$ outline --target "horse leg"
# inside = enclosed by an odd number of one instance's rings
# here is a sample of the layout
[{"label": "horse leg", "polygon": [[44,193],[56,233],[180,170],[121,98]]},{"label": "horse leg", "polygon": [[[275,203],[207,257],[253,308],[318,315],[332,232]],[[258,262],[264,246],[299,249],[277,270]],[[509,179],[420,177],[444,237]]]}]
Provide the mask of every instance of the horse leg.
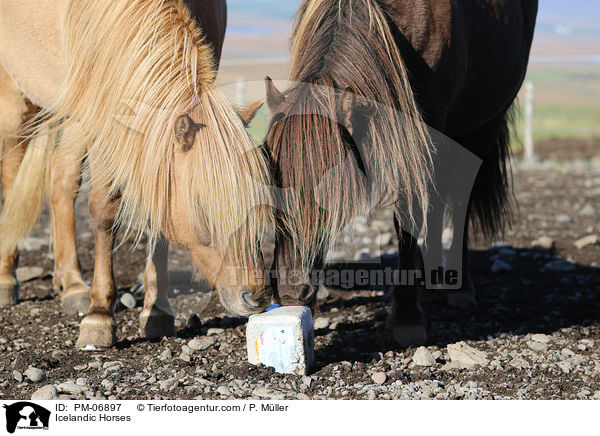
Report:
[{"label": "horse leg", "polygon": [[484,230],[489,234],[496,233],[502,226],[501,222],[506,212],[506,203],[508,194],[506,162],[508,158],[510,135],[508,125],[510,113],[505,111],[475,131],[463,135],[455,140],[461,145],[480,156],[483,160],[472,190],[464,223],[455,223],[454,230],[461,229],[460,225],[465,226],[462,240],[455,237],[448,258],[453,259],[459,258],[456,254],[462,254],[462,263],[457,264],[461,268],[462,286],[460,290],[448,294],[448,303],[463,309],[475,309],[477,306],[475,298],[475,289],[470,279],[468,256],[468,236],[471,214],[477,212],[478,217],[483,221]]},{"label": "horse leg", "polygon": [[402,271],[407,271],[406,283],[399,282],[394,286],[392,308],[390,319],[390,325],[394,339],[400,346],[405,347],[412,345],[422,345],[427,341],[426,328],[426,321],[421,308],[419,300],[421,281],[424,277],[419,278],[418,273],[423,274],[423,270],[419,267],[419,252],[417,240],[409,233],[400,229],[399,221],[395,219],[395,226],[398,234],[399,248],[399,257],[400,277],[404,279]]},{"label": "horse leg", "polygon": [[[63,308],[67,314],[87,313],[90,305],[90,294],[89,287],[83,280],[79,266],[76,245],[75,228],[74,205],[81,178],[81,166],[83,158],[83,150],[79,151],[59,146],[55,150],[52,156],[50,171],[50,210],[53,226],[55,260],[53,284],[60,296]],[[63,136],[76,133],[70,128],[63,132]]]},{"label": "horse leg", "polygon": [[[25,153],[27,143],[18,138],[19,129],[29,113],[33,113],[33,107],[29,105],[24,97],[8,74],[0,66],[0,131],[1,180],[4,190],[4,202],[9,198],[12,186]],[[17,304],[18,298],[18,285],[15,274],[15,269],[17,265],[18,256],[16,252],[0,257],[0,306]]]},{"label": "horse leg", "polygon": [[[444,266],[444,254],[442,242],[442,237],[444,222],[444,216],[445,206],[440,196],[436,195],[431,197],[431,206],[428,212],[427,219],[427,229],[426,242],[424,245],[423,258],[424,262],[423,267],[425,274],[429,274],[433,270],[437,270],[439,266]],[[439,286],[435,285],[430,289],[423,289],[421,297],[421,302],[430,302],[433,297],[433,293],[437,291]]]},{"label": "horse leg", "polygon": [[169,302],[168,297],[169,278],[168,275],[168,253],[169,243],[165,238],[160,238],[157,242],[153,250],[150,248],[144,275],[144,286],[145,292],[144,307],[140,315],[140,331],[147,339],[154,340],[164,337],[176,336],[175,321],[174,314]]},{"label": "horse leg", "polygon": [[[454,222],[455,229],[461,225],[465,226],[462,240],[454,239],[450,250],[455,253],[460,250],[462,251],[462,260],[460,273],[462,280],[462,286],[460,290],[456,291],[448,291],[446,296],[448,305],[455,308],[466,311],[477,310],[476,291],[472,283],[470,278],[468,254],[468,234],[470,221],[469,218],[469,213],[467,210],[467,216],[464,223]],[[455,254],[449,253],[449,258],[456,258]]]},{"label": "horse leg", "polygon": [[[15,178],[24,155],[27,144],[21,144],[17,145],[19,140],[15,138],[5,138],[4,141],[3,153],[7,153],[1,163],[1,178],[4,191],[5,201],[10,195],[13,182]],[[18,253],[16,252],[0,257],[0,306],[13,305],[18,302],[18,283],[15,274],[18,258]]]},{"label": "horse leg", "polygon": [[91,305],[88,313],[81,322],[79,338],[76,345],[79,348],[84,348],[89,345],[96,347],[106,348],[112,346],[116,339],[116,323],[114,317],[114,312],[116,300],[116,290],[113,270],[112,257],[115,236],[113,227],[120,203],[120,198],[110,197],[105,190],[94,189],[89,198],[89,204],[91,223],[95,239],[95,253],[94,274],[91,289]]}]

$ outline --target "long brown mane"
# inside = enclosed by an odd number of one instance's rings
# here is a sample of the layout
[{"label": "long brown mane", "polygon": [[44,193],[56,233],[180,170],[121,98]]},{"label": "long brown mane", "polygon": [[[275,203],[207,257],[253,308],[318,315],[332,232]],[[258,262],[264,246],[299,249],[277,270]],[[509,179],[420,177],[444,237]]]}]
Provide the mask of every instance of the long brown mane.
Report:
[{"label": "long brown mane", "polygon": [[[417,215],[424,216],[428,205],[428,183],[430,175],[431,147],[429,137],[414,100],[405,67],[391,33],[387,18],[379,4],[373,0],[303,0],[296,17],[292,41],[292,57],[291,80],[296,83],[285,93],[285,100],[280,109],[283,114],[296,114],[275,120],[268,139],[283,187],[294,194],[284,197],[284,206],[289,212],[281,219],[285,230],[293,238],[304,267],[311,265],[314,256],[320,249],[327,249],[352,218],[369,207],[390,203],[408,218],[407,227],[419,221]],[[357,94],[359,101],[374,102],[360,120],[361,129],[351,134],[361,141],[361,153],[356,153],[340,108],[340,101],[346,92]]]},{"label": "long brown mane", "polygon": [[[181,0],[126,0],[100,1],[70,0],[64,25],[66,77],[56,101],[47,109],[37,131],[62,129],[74,123],[81,125],[81,136],[66,146],[86,147],[91,168],[93,187],[107,187],[112,194],[121,193],[122,201],[118,221],[121,226],[140,235],[148,226],[154,239],[169,216],[168,204],[175,188],[184,196],[191,224],[208,223],[216,248],[234,253],[244,262],[244,256],[256,249],[258,237],[269,218],[266,206],[270,203],[268,167],[264,156],[257,152],[235,110],[215,85],[216,70],[211,48]],[[174,186],[173,167],[177,143],[174,132],[175,121],[181,114],[189,114],[201,126],[195,146],[186,153],[186,186]]]}]

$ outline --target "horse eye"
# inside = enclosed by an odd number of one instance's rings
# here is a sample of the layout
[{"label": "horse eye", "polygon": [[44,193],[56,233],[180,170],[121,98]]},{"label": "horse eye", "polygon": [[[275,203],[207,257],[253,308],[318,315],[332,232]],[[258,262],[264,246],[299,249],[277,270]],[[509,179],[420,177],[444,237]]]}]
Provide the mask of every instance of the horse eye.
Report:
[{"label": "horse eye", "polygon": [[273,123],[279,122],[280,121],[286,117],[286,115],[282,112],[278,112],[273,118]]}]

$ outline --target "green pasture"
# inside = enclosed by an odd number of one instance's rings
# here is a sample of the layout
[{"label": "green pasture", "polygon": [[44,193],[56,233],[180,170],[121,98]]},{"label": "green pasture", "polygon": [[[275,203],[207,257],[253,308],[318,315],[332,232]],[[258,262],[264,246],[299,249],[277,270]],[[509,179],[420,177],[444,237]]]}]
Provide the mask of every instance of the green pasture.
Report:
[{"label": "green pasture", "polygon": [[[533,83],[535,92],[534,103],[534,138],[536,142],[554,138],[565,139],[586,139],[594,137],[600,137],[600,65],[532,65],[529,70],[526,81]],[[514,148],[520,147],[519,140],[523,138],[523,117],[519,114],[516,121]],[[524,110],[524,92],[520,92],[519,97],[519,113]]]}]

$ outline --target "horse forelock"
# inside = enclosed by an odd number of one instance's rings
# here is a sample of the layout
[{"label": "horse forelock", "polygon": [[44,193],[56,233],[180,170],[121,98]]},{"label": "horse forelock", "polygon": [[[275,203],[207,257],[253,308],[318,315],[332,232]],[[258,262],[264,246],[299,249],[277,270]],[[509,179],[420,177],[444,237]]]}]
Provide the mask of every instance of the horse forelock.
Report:
[{"label": "horse forelock", "polygon": [[[413,97],[406,69],[383,10],[375,0],[304,0],[296,16],[292,39],[291,81],[297,83],[286,93],[285,112],[301,114],[285,118],[275,125],[269,138],[283,186],[289,185],[298,197],[300,205],[297,215],[289,214],[286,230],[291,236],[304,265],[309,267],[318,251],[329,248],[339,234],[355,215],[378,205],[393,203],[397,213],[409,220],[402,225],[424,231],[425,225],[418,222],[428,207],[428,185],[431,175],[430,169],[432,148],[429,137]],[[351,145],[340,127],[337,111],[339,99],[345,90],[373,103],[372,114],[361,119],[360,145],[363,162],[350,152]],[[322,186],[323,172],[333,168],[339,169],[327,172],[330,191],[318,204],[312,198],[312,190]],[[309,115],[321,113],[329,116]]]},{"label": "horse forelock", "polygon": [[[212,50],[198,26],[181,0],[115,0],[111,2],[90,2],[83,0],[69,0],[64,28],[64,46],[67,74],[59,94],[37,125],[37,131],[61,129],[72,123],[80,124],[82,136],[63,146],[86,147],[90,163],[93,185],[123,196],[117,220],[120,226],[139,238],[148,227],[152,239],[157,237],[169,214],[168,207],[174,185],[175,122],[180,115],[201,111],[204,126],[187,158],[191,183],[185,190],[185,200],[192,223],[202,215],[208,222],[216,248],[244,253],[254,250],[258,233],[262,230],[261,219],[252,214],[250,204],[258,207],[271,201],[260,184],[268,185],[268,171],[260,154],[249,152],[252,143],[234,110],[215,85],[216,69]],[[247,222],[240,224],[229,217],[237,212],[251,214]]]},{"label": "horse forelock", "polygon": [[363,164],[361,155],[353,152],[346,127],[337,120],[335,113],[336,92],[331,88],[319,86],[313,87],[301,85],[288,93],[282,110],[283,114],[291,113],[273,124],[267,141],[273,145],[272,154],[276,169],[275,175],[283,196],[279,205],[278,222],[283,232],[292,239],[296,257],[302,264],[297,267],[309,269],[319,252],[328,249],[345,225],[356,212],[356,207],[367,202],[368,182],[360,168]]}]

